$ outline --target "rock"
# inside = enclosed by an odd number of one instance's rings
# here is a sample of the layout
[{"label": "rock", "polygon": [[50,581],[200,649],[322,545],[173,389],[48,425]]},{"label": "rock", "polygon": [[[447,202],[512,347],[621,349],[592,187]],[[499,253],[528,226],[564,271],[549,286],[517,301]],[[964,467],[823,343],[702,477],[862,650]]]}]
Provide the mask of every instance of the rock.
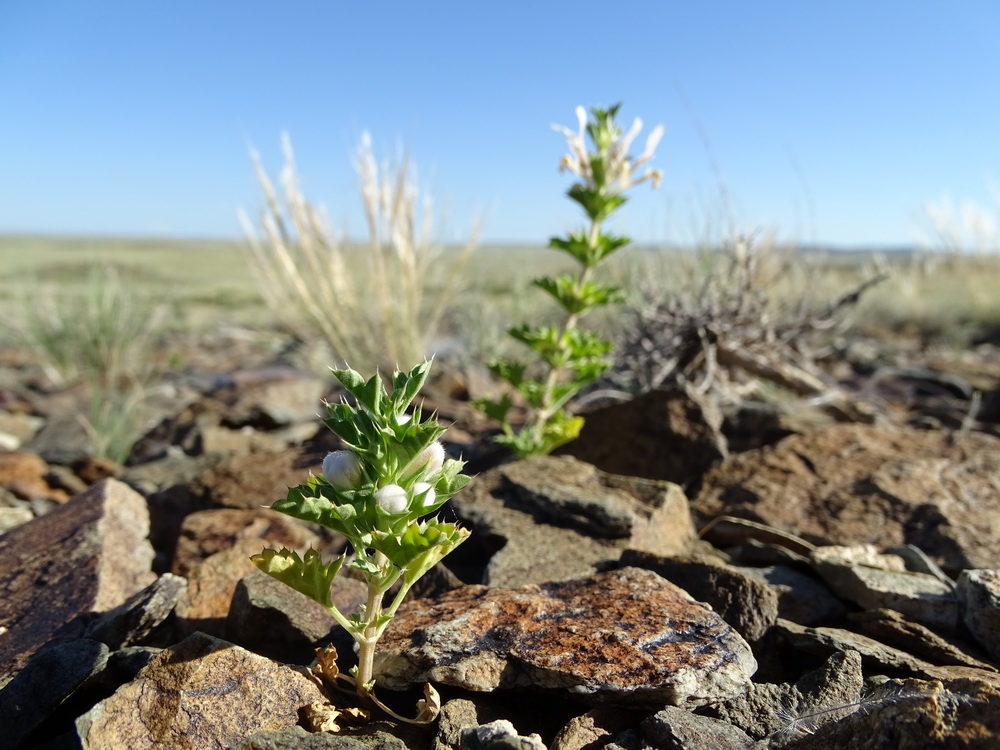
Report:
[{"label": "rock", "polygon": [[474,527],[471,549],[481,548],[489,556],[484,582],[497,586],[513,586],[566,579],[592,573],[597,565],[616,560],[627,546],[666,556],[680,552],[693,537],[685,496],[678,486],[669,483],[608,475],[587,464],[568,458],[544,458],[510,464],[486,472],[451,501],[459,517]]},{"label": "rock", "polygon": [[5,450],[16,451],[26,442],[31,440],[44,424],[45,420],[40,417],[24,413],[0,411],[0,444]]},{"label": "rock", "polygon": [[[287,663],[307,664],[314,658],[314,649],[328,641],[331,630],[338,627],[337,623],[322,605],[258,570],[241,578],[236,586],[225,627],[226,638],[267,657]],[[340,575],[334,582],[332,589],[332,601],[346,616],[358,611],[367,598],[367,587],[363,582]]]},{"label": "rock", "polygon": [[484,725],[463,730],[461,737],[460,750],[547,750],[539,735],[533,734],[526,737],[519,736],[511,721],[500,719]]},{"label": "rock", "polygon": [[627,705],[670,704],[693,706],[730,697],[744,691],[757,665],[746,642],[712,611],[651,571],[625,568],[570,581],[527,586],[512,590],[469,585],[434,600],[418,600],[403,605],[384,635],[375,659],[379,683],[390,689],[400,689],[430,680],[475,691],[491,691],[498,688],[559,689],[607,703]]},{"label": "rock", "polygon": [[171,570],[178,575],[187,576],[208,557],[235,546],[239,541],[250,540],[260,547],[286,548],[301,551],[311,546],[319,548],[320,542],[319,536],[303,523],[288,516],[269,509],[240,510],[227,508],[199,511],[187,515],[182,523]]},{"label": "rock", "polygon": [[559,449],[556,454],[570,455],[612,474],[667,481],[685,486],[728,456],[726,440],[721,431],[722,415],[713,403],[679,389],[651,391],[627,402],[617,403],[587,412],[585,424],[578,438]]},{"label": "rock", "polygon": [[4,534],[12,529],[22,525],[30,521],[35,517],[33,513],[29,508],[19,507],[0,507],[0,535]]},{"label": "rock", "polygon": [[861,668],[862,660],[857,651],[835,652],[817,669],[804,675],[793,684],[752,683],[746,693],[721,704],[702,709],[702,713],[737,727],[753,739],[761,740],[786,731],[791,719],[808,717],[817,726],[845,715],[836,707],[845,706],[855,707],[861,696],[864,681]]},{"label": "rock", "polygon": [[274,454],[253,454],[226,456],[212,466],[196,480],[194,487],[196,492],[203,494],[212,506],[245,509],[257,509],[270,505],[277,499],[286,495],[288,488],[301,484],[306,478],[309,471],[319,472],[323,456],[311,453],[305,449],[297,448]]},{"label": "rock", "polygon": [[27,500],[38,498],[50,498],[61,503],[67,501],[70,497],[64,490],[52,487],[46,479],[49,469],[47,462],[35,453],[22,453],[6,452],[0,454],[0,484],[17,497]]},{"label": "rock", "polygon": [[960,434],[900,429],[894,430],[855,424],[834,426],[805,435],[792,435],[776,445],[734,456],[707,474],[691,510],[703,521],[722,515],[738,515],[792,532],[818,544],[872,544],[883,547],[907,543],[917,546],[948,571],[991,567],[1000,544],[1000,526],[991,521],[1000,514],[1000,439],[980,433]]},{"label": "rock", "polygon": [[808,726],[795,738],[782,746],[788,750],[881,750],[892,748],[919,748],[923,750],[950,750],[957,748],[972,750],[994,750],[1000,735],[1000,692],[988,686],[965,683],[946,687],[940,681],[890,680],[869,696],[853,712],[837,721],[828,723],[813,730]]},{"label": "rock", "polygon": [[861,633],[888,645],[915,655],[936,665],[953,665],[970,667],[990,671],[998,671],[995,667],[983,661],[970,652],[970,647],[966,644],[960,645],[941,636],[921,624],[909,621],[897,611],[886,609],[878,609],[851,613],[846,618]]},{"label": "rock", "polygon": [[956,631],[959,621],[959,602],[952,586],[927,573],[919,573],[906,570],[902,559],[895,555],[879,554],[872,545],[861,545],[856,547],[827,546],[816,549],[812,555],[812,561],[817,572],[838,595],[866,609],[893,609],[903,614],[913,621],[952,632]]},{"label": "rock", "polygon": [[176,609],[179,627],[183,633],[188,634],[198,631],[221,637],[224,633],[225,625],[237,583],[244,576],[258,570],[250,560],[251,555],[260,553],[262,546],[260,542],[246,539],[240,541],[233,547],[211,555],[189,572],[187,589],[178,602]]},{"label": "rock", "polygon": [[741,567],[736,568],[746,574],[756,577],[768,584],[777,596],[777,605],[778,617],[803,625],[811,626],[839,620],[847,614],[848,608],[815,574],[803,572],[796,567],[788,565],[774,565],[761,568]]},{"label": "rock", "polygon": [[227,747],[259,731],[283,729],[297,725],[299,710],[306,705],[325,702],[325,698],[312,681],[300,672],[251,653],[232,644],[201,634],[194,634],[177,645],[160,653],[132,680],[77,720],[77,728],[84,748],[135,747],[174,749],[217,747]]},{"label": "rock", "polygon": [[34,730],[70,695],[87,680],[102,669],[108,660],[109,650],[104,644],[89,639],[78,639],[39,650],[20,671],[0,692],[0,725],[3,729],[4,747],[15,748]]},{"label": "rock", "polygon": [[572,719],[557,734],[550,745],[550,750],[586,750],[605,746],[616,736],[635,723],[635,713],[613,708],[596,708]]},{"label": "rock", "polygon": [[172,613],[179,600],[186,591],[188,585],[186,579],[167,573],[117,607],[104,614],[90,624],[84,636],[103,643],[113,650],[134,645],[144,639]]},{"label": "rock", "polygon": [[300,727],[296,726],[278,731],[266,731],[258,732],[236,744],[229,746],[229,750],[422,750],[422,746],[415,745],[409,746],[401,740],[383,731],[378,731],[359,736],[347,735],[335,735],[324,732],[308,732]]},{"label": "rock", "polygon": [[320,413],[325,411],[321,403],[325,388],[323,382],[310,374],[286,366],[272,366],[249,370],[235,371],[221,381],[220,386],[210,396],[226,405],[226,420],[232,427],[248,425],[271,429],[301,422],[318,421]]},{"label": "rock", "polygon": [[6,683],[37,649],[57,634],[71,636],[73,626],[81,630],[89,616],[113,609],[156,579],[150,568],[154,553],[146,538],[149,531],[149,517],[144,499],[125,485],[115,480],[105,480],[46,515],[12,530],[0,538],[0,623],[6,630],[0,641],[0,686]]},{"label": "rock", "polygon": [[715,750],[746,750],[753,745],[753,739],[742,730],[726,722],[704,716],[700,716],[679,708],[668,706],[640,723],[640,730],[645,740],[657,748],[675,748],[679,750],[700,750],[705,747]]},{"label": "rock", "polygon": [[970,632],[976,639],[991,655],[994,659],[1000,662],[1000,573],[995,570],[964,570],[958,580],[958,589],[964,603],[964,621]]},{"label": "rock", "polygon": [[933,675],[935,667],[927,661],[868,637],[840,628],[827,627],[807,628],[787,621],[779,620],[774,629],[795,648],[805,652],[824,657],[839,651],[857,651],[863,657],[866,667],[877,671],[895,673],[902,672],[924,677]]},{"label": "rock", "polygon": [[619,561],[622,566],[631,566],[651,570],[683,589],[695,599],[708,604],[747,641],[754,643],[776,621],[778,613],[778,597],[769,585],[728,565],[718,558],[707,555],[692,555],[685,558],[667,558],[633,550],[626,550]]}]

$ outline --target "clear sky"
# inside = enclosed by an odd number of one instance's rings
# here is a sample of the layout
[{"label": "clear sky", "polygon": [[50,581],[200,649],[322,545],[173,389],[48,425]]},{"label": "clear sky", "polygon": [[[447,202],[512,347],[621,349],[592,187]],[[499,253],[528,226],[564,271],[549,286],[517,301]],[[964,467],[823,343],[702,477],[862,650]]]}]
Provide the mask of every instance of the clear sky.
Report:
[{"label": "clear sky", "polygon": [[[380,0],[0,0],[0,231],[216,237],[240,237],[237,208],[257,209],[261,200],[246,149],[254,144],[272,173],[281,166],[279,135],[287,130],[293,142],[306,195],[359,234],[363,228],[350,156],[362,130],[371,130],[377,154],[407,146],[424,182],[449,210],[445,240],[459,240],[480,215],[484,240],[540,243],[576,224],[577,212],[563,194],[571,179],[556,169],[565,144],[551,124],[575,125],[574,108],[623,102],[624,120],[642,117],[647,127],[667,126],[655,163],[666,175],[659,192],[642,185],[615,228],[645,242],[683,241],[705,217],[726,214],[742,227],[774,227],[785,239],[848,245],[903,245],[916,239],[925,201],[950,197],[987,204],[1000,176],[1000,4],[995,0],[686,1],[602,2]],[[720,198],[719,176],[724,177],[731,203]]]}]

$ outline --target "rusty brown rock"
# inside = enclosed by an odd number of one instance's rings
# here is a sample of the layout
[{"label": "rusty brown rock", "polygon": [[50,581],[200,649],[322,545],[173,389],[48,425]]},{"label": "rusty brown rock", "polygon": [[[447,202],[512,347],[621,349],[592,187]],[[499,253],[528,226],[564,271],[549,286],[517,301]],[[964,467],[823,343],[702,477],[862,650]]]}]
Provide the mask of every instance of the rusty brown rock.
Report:
[{"label": "rusty brown rock", "polygon": [[239,541],[252,540],[261,547],[287,548],[300,551],[319,544],[319,537],[303,523],[275,511],[264,509],[243,510],[226,508],[195,512],[186,516],[182,524],[171,571],[177,575],[186,576],[209,556],[233,547]]},{"label": "rusty brown rock", "polygon": [[154,552],[146,538],[149,531],[149,518],[145,500],[127,486],[115,480],[105,480],[47,514],[12,530],[0,538],[0,623],[6,630],[0,640],[0,685],[5,684],[37,649],[63,628],[85,626],[86,615],[112,610],[156,579],[150,568]]},{"label": "rusty brown rock", "polygon": [[311,454],[302,449],[291,449],[280,453],[270,454],[249,454],[228,456],[213,465],[194,482],[195,490],[205,493],[211,505],[230,508],[253,509],[269,506],[277,499],[285,496],[288,488],[302,483],[310,471],[319,472],[323,456]]},{"label": "rusty brown rock", "polygon": [[458,515],[475,529],[472,544],[485,544],[492,547],[484,584],[509,587],[567,579],[593,573],[599,564],[617,560],[623,550],[630,547],[662,555],[676,554],[685,548],[694,536],[686,497],[679,486],[666,482],[607,474],[590,465],[567,457],[547,457],[528,461],[520,461],[487,471],[452,501]]},{"label": "rusty brown rock", "polygon": [[177,645],[158,654],[135,678],[77,720],[77,730],[85,750],[104,748],[158,748],[174,750],[213,748],[225,748],[259,731],[278,730],[297,725],[301,707],[326,700],[314,683],[300,672],[230,644],[198,632]]},{"label": "rusty brown rock", "polygon": [[392,689],[430,680],[481,692],[502,688],[557,688],[611,703],[697,705],[726,698],[744,692],[757,665],[746,642],[714,612],[650,570],[624,568],[581,579],[509,589],[469,586],[446,594],[436,600],[419,600],[403,607],[387,631],[375,660],[379,682]]},{"label": "rusty brown rock", "polygon": [[177,603],[176,612],[180,629],[186,634],[201,631],[219,636],[223,634],[226,620],[237,583],[242,577],[257,570],[250,559],[251,555],[261,553],[260,541],[245,539],[237,542],[234,546],[212,555],[193,568],[188,574],[188,588]]},{"label": "rusty brown rock", "polygon": [[670,481],[684,486],[727,457],[727,442],[721,431],[723,417],[716,404],[679,389],[654,390],[627,402],[614,404],[589,411],[580,436],[557,451],[592,464],[609,473]]},{"label": "rusty brown rock", "polygon": [[1000,526],[993,521],[1000,513],[1000,439],[980,433],[957,435],[942,432],[887,429],[863,425],[839,425],[804,435],[794,435],[770,447],[737,455],[708,473],[691,510],[703,521],[724,514],[747,517],[794,533],[817,544],[850,544],[869,543],[884,547],[907,543],[917,546],[950,571],[993,566],[1000,543]]},{"label": "rusty brown rock", "polygon": [[61,502],[67,501],[70,497],[64,490],[50,486],[46,478],[49,470],[47,462],[39,456],[32,453],[0,452],[0,486],[4,487],[17,497],[29,500],[36,498],[48,498]]}]

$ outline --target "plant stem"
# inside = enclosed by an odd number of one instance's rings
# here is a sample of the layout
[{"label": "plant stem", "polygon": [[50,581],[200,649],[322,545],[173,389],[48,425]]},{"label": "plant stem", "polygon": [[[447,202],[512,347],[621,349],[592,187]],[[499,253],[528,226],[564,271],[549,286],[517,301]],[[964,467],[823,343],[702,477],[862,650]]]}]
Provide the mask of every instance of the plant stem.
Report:
[{"label": "plant stem", "polygon": [[[557,366],[552,366],[546,376],[541,403],[534,413],[528,427],[534,434],[536,443],[540,443],[542,438],[541,431],[543,427],[551,418],[558,409],[553,406],[553,391],[565,368]],[[569,331],[575,328],[581,314],[575,312],[569,314],[563,323],[560,333],[560,342],[565,346],[565,339]],[[577,281],[577,287],[582,288],[589,280],[595,266],[584,264]],[[589,243],[591,248],[595,247],[600,234],[601,221],[593,221],[589,233]]]},{"label": "plant stem", "polygon": [[[356,678],[358,696],[366,700],[369,696],[368,686],[374,681],[373,666],[376,646],[381,633],[377,623],[382,613],[382,602],[384,594],[384,590],[375,578],[368,578],[368,596],[365,608],[365,627],[356,637],[359,649],[359,657],[358,670]],[[388,561],[381,552],[376,552],[374,561],[381,569]]]}]

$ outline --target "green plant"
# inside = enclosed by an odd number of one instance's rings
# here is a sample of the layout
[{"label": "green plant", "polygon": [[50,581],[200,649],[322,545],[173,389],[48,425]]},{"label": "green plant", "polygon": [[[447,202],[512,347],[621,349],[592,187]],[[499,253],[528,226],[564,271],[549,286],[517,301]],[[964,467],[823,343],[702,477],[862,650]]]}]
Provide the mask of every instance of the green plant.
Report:
[{"label": "green plant", "polygon": [[[439,439],[444,430],[433,418],[422,421],[419,406],[406,411],[427,378],[431,362],[423,362],[408,373],[394,372],[389,393],[378,374],[366,381],[353,369],[335,369],[332,373],[357,402],[353,406],[345,402],[328,405],[326,424],[348,447],[324,458],[321,476],[310,476],[306,483],[290,489],[286,497],[275,502],[272,508],[288,515],[325,526],[345,536],[354,552],[348,564],[348,553],[326,563],[312,548],[301,557],[291,550],[265,550],[251,559],[261,570],[320,603],[357,642],[359,662],[352,680],[361,699],[374,699],[374,656],[377,642],[413,583],[468,537],[470,531],[437,518],[425,519],[470,480],[461,473],[463,462],[446,458]],[[345,563],[362,573],[368,584],[368,597],[360,612],[344,616],[331,601],[331,583]],[[397,581],[400,585],[387,607],[382,601]]]},{"label": "green plant", "polygon": [[300,188],[290,141],[286,134],[282,140],[285,162],[279,181],[284,196],[280,197],[255,151],[251,154],[265,200],[256,228],[243,213],[240,217],[249,240],[259,288],[271,308],[300,340],[325,339],[335,357],[369,370],[424,358],[461,277],[461,272],[475,245],[475,231],[459,256],[442,263],[442,248],[432,241],[435,220],[432,198],[418,186],[415,169],[406,157],[396,164],[376,161],[367,132],[362,137],[355,160],[368,234],[367,246],[351,247],[334,231],[326,213],[307,199]]},{"label": "green plant", "polygon": [[[594,281],[594,270],[610,255],[625,246],[630,239],[601,231],[605,222],[626,200],[625,191],[648,178],[656,187],[661,173],[648,168],[641,175],[638,170],[651,159],[664,129],[660,125],[650,133],[643,153],[635,159],[628,152],[643,123],[638,118],[625,134],[615,120],[620,104],[606,109],[591,108],[589,120],[583,107],[578,107],[579,132],[556,126],[567,138],[570,153],[562,158],[560,170],[568,170],[581,178],[566,194],[583,209],[588,223],[585,229],[550,239],[549,247],[569,254],[579,265],[578,273],[538,278],[532,283],[555,299],[565,315],[560,325],[515,326],[507,332],[514,339],[529,347],[541,362],[540,374],[529,373],[527,364],[509,359],[495,359],[489,369],[522,397],[529,408],[528,421],[516,432],[507,417],[514,402],[510,392],[495,400],[483,399],[476,403],[488,416],[501,422],[503,432],[495,441],[512,449],[521,459],[544,455],[579,435],[584,420],[563,408],[583,388],[598,379],[610,365],[611,342],[580,328],[577,323],[590,312],[624,299],[620,289]],[[586,149],[585,134],[590,138],[592,150]]]},{"label": "green plant", "polygon": [[155,351],[163,323],[162,307],[148,297],[136,293],[120,280],[116,267],[110,265],[89,270],[82,290],[38,286],[17,306],[20,313],[11,319],[15,340],[31,350],[49,381],[56,386],[82,386],[87,404],[81,410],[81,419],[91,439],[91,450],[94,455],[124,461],[143,428],[148,387],[157,374]]}]

